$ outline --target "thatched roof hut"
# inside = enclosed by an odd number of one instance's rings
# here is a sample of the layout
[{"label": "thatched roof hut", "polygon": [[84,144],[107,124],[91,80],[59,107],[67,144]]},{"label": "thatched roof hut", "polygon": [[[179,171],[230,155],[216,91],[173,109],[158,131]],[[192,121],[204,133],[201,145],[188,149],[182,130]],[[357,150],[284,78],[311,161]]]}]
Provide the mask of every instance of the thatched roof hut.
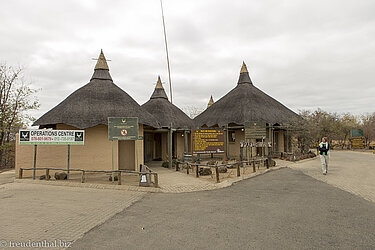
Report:
[{"label": "thatched roof hut", "polygon": [[243,63],[240,73],[239,79],[236,87],[219,100],[214,103],[194,119],[195,125],[199,127],[206,126],[217,126],[221,127],[229,124],[244,125],[245,122],[250,121],[263,121],[270,124],[284,124],[289,122],[298,117],[298,115],[273,98],[269,96],[253,85],[251,80],[245,63]]},{"label": "thatched roof hut", "polygon": [[159,75],[154,92],[151,96],[149,101],[142,105],[142,107],[155,116],[162,127],[169,127],[171,123],[173,128],[178,129],[193,128],[193,120],[187,116],[184,112],[174,105],[168,101],[168,98],[162,85],[161,80]]},{"label": "thatched roof hut", "polygon": [[108,121],[108,117],[138,117],[141,124],[148,125],[154,127],[159,127],[159,124],[155,118],[138,104],[136,101],[120,88],[114,84],[110,75],[108,65],[102,50],[95,68],[94,73],[89,83],[74,92],[59,104],[35,121],[33,125],[38,125],[42,127],[48,127],[57,124],[64,124],[73,126],[77,128],[82,129],[93,127],[100,124],[107,125]]}]

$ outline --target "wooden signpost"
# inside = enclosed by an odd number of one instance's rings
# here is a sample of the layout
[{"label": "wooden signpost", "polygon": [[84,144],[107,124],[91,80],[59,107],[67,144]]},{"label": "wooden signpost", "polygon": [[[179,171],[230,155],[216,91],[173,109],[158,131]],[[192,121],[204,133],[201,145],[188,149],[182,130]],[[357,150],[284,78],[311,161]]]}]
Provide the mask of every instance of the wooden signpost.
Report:
[{"label": "wooden signpost", "polygon": [[218,153],[223,153],[225,152],[224,145],[224,131],[219,129],[200,129],[196,130],[192,131],[193,150],[192,152],[197,154],[199,153],[203,154]]},{"label": "wooden signpost", "polygon": [[[19,145],[34,145],[33,172],[33,179],[35,180],[36,176],[37,154],[37,145],[68,145],[67,152],[67,179],[69,179],[70,159],[70,145],[84,145],[85,134],[84,130],[63,130],[41,129],[34,129],[28,130],[21,129],[19,132]],[[49,175],[45,177],[49,180]]]},{"label": "wooden signpost", "polygon": [[[138,134],[138,117],[108,117],[108,137],[109,139],[112,143],[112,171],[114,171],[114,151],[113,144],[115,140],[135,140],[139,139]],[[136,151],[136,157],[138,161],[137,145],[135,143]],[[114,172],[112,172],[112,182],[114,182]]]},{"label": "wooden signpost", "polygon": [[[250,141],[255,139],[261,139],[262,141],[262,147],[261,145],[262,153],[262,161],[264,157],[264,141],[266,138],[266,122],[256,121],[248,121],[250,122],[245,122],[245,143],[251,143]],[[252,147],[259,147],[256,145],[251,145],[250,150],[246,150],[247,152],[247,156],[248,160],[253,158],[252,151]],[[249,152],[247,151],[250,151],[250,155],[249,157]]]},{"label": "wooden signpost", "polygon": [[[192,142],[191,144],[192,148],[192,163],[194,163],[194,154],[205,154],[224,153],[224,160],[225,158],[224,131],[219,129],[199,129],[195,130],[192,130],[192,134],[191,138]],[[197,165],[195,171],[196,177],[200,177],[199,176],[198,166]]]},{"label": "wooden signpost", "polygon": [[354,149],[363,149],[367,146],[366,145],[364,136],[363,131],[362,129],[352,129],[350,134],[351,136],[351,148]]}]

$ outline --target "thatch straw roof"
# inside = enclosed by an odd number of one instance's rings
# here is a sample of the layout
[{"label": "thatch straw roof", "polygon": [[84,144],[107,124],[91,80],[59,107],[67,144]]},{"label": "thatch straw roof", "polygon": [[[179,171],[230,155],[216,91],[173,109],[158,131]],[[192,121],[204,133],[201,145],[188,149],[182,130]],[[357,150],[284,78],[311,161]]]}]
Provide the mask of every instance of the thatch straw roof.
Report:
[{"label": "thatch straw roof", "polygon": [[272,124],[284,124],[290,122],[298,117],[298,115],[273,98],[269,96],[254,86],[251,80],[245,63],[243,63],[240,74],[237,86],[219,100],[214,103],[194,119],[195,124],[197,127],[208,126],[208,127],[215,126],[221,127],[227,124],[231,124],[244,125],[245,122],[250,121],[263,121]]},{"label": "thatch straw roof", "polygon": [[191,128],[193,127],[193,120],[187,116],[184,112],[174,105],[168,101],[168,98],[166,94],[162,85],[160,77],[159,77],[154,91],[149,101],[142,105],[147,111],[155,116],[162,127],[169,127],[172,122],[172,128],[178,129]]},{"label": "thatch straw roof", "polygon": [[156,119],[139,105],[136,101],[120,88],[113,83],[106,60],[102,50],[95,68],[94,73],[89,83],[74,92],[59,104],[37,120],[33,125],[45,126],[57,124],[66,124],[81,129],[89,128],[101,124],[108,125],[108,117],[139,117],[139,123],[155,127],[160,127]]}]

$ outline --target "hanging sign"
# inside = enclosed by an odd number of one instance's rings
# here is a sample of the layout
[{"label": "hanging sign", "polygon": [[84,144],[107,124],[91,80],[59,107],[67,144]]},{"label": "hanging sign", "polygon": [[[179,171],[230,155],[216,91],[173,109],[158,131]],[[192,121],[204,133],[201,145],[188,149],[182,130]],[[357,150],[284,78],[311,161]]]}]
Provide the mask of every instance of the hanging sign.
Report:
[{"label": "hanging sign", "polygon": [[84,145],[84,130],[61,130],[39,129],[35,129],[31,130],[19,130],[19,144],[22,145]]},{"label": "hanging sign", "polygon": [[137,140],[138,138],[138,118],[136,117],[109,117],[108,120],[108,134],[109,140]]},{"label": "hanging sign", "polygon": [[248,147],[272,147],[272,143],[270,142],[247,142],[242,141],[240,142],[240,146],[241,148]]},{"label": "hanging sign", "polygon": [[265,139],[266,137],[266,123],[264,122],[258,122],[253,121],[249,122],[245,122],[245,139]]}]

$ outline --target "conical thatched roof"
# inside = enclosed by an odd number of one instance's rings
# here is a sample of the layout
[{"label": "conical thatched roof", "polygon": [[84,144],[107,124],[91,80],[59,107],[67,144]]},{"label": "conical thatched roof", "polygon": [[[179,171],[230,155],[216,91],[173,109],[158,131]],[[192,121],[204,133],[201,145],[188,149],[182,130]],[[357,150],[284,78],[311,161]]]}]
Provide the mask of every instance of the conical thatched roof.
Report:
[{"label": "conical thatched roof", "polygon": [[273,98],[269,96],[254,86],[251,80],[245,63],[243,63],[240,74],[237,86],[227,94],[208,108],[194,119],[196,126],[201,127],[205,125],[209,127],[217,125],[221,127],[227,124],[231,124],[244,125],[245,122],[250,121],[263,121],[272,124],[278,123],[280,124],[287,123],[298,117],[298,115]]},{"label": "conical thatched roof", "polygon": [[120,88],[113,83],[106,60],[102,51],[95,67],[94,73],[89,83],[74,92],[63,101],[38,119],[33,125],[43,125],[66,124],[82,129],[92,127],[101,124],[108,125],[108,117],[139,117],[139,123],[159,128],[159,124],[155,118],[141,107],[136,101]]},{"label": "conical thatched roof", "polygon": [[187,116],[184,112],[174,105],[168,101],[168,98],[165,92],[161,82],[160,77],[159,77],[154,91],[149,101],[142,105],[147,111],[155,116],[162,127],[168,127],[172,122],[172,128],[178,129],[179,128],[183,129],[184,128],[193,128],[193,120]]}]

